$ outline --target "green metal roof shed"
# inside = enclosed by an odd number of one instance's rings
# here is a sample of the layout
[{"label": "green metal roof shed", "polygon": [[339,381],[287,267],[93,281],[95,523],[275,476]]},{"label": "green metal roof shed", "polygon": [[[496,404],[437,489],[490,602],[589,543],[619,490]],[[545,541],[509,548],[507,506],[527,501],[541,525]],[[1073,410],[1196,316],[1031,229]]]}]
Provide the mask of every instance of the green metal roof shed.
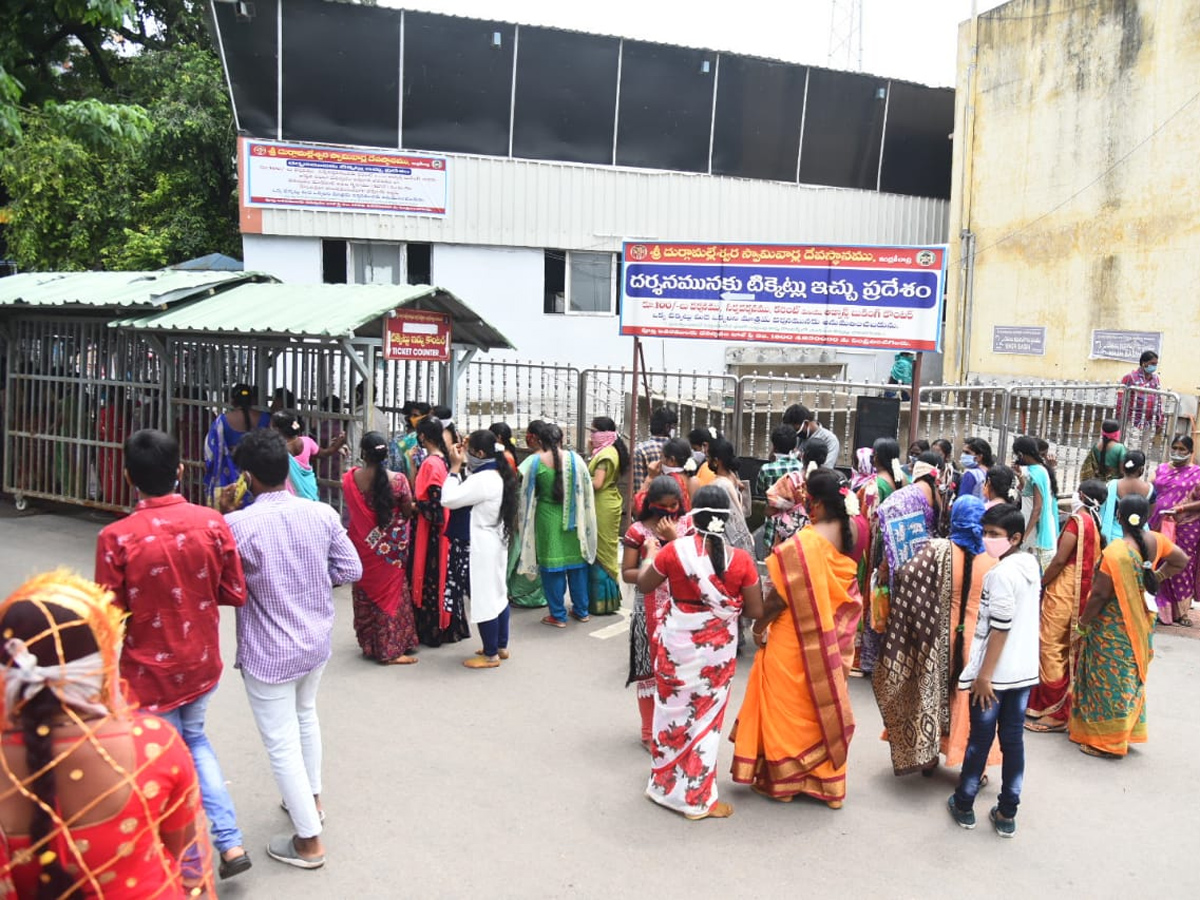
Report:
[{"label": "green metal roof shed", "polygon": [[170,309],[120,319],[110,323],[110,327],[145,331],[308,338],[382,337],[382,323],[390,312],[400,308],[444,313],[450,317],[453,343],[478,350],[514,349],[509,340],[453,294],[441,288],[425,285],[370,285],[249,283]]},{"label": "green metal roof shed", "polygon": [[124,309],[166,308],[181,301],[195,299],[235,285],[268,280],[272,276],[251,272],[161,270],[157,271],[107,272],[29,272],[0,278],[0,310],[8,312],[38,309],[53,311],[88,311],[99,313]]}]

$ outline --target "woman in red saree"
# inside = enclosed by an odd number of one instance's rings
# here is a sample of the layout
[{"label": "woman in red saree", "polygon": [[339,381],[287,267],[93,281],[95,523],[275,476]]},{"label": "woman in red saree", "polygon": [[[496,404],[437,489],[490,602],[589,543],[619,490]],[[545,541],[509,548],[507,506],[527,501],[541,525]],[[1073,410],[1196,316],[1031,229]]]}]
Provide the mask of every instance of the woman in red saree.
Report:
[{"label": "woman in red saree", "polygon": [[1039,684],[1033,688],[1028,704],[1026,729],[1035,732],[1062,732],[1066,730],[1071,707],[1070,684],[1077,662],[1077,644],[1073,641],[1080,614],[1090,594],[1102,546],[1101,511],[1107,499],[1108,489],[1104,482],[1093,479],[1082,482],[1073,504],[1074,510],[1061,532],[1056,555],[1042,575],[1043,594],[1040,628]]},{"label": "woman in red saree", "polygon": [[415,496],[418,514],[416,521],[412,573],[412,594],[417,632],[421,643],[431,647],[460,640],[470,635],[462,600],[466,592],[462,590],[449,591],[447,587],[450,562],[451,539],[449,534],[450,514],[441,506],[441,489],[449,474],[443,424],[440,420],[430,417],[420,422],[417,429],[418,445],[426,455],[417,473]]},{"label": "woman in red saree", "polygon": [[406,569],[413,502],[407,479],[404,475],[387,471],[388,441],[381,432],[369,432],[363,436],[360,450],[364,466],[352,468],[342,476],[342,490],[349,518],[347,531],[362,563],[363,575],[352,587],[355,633],[364,656],[386,665],[408,665],[418,661],[411,653],[418,643]]},{"label": "woman in red saree", "polygon": [[750,784],[755,792],[787,803],[800,793],[824,801],[832,808],[840,808],[844,800],[847,754],[854,727],[847,686],[862,603],[857,583],[858,560],[866,550],[868,526],[857,513],[857,500],[835,471],[822,468],[809,474],[806,484],[810,525],[776,547],[766,562],[773,586],[765,603],[765,616],[756,623],[753,634],[759,647],[748,682],[744,701],[731,737],[735,745],[732,773],[734,782]]},{"label": "woman in red saree", "polygon": [[1158,533],[1142,530],[1149,516],[1149,503],[1141,494],[1129,494],[1120,500],[1117,515],[1124,534],[1104,549],[1087,604],[1079,618],[1078,630],[1082,638],[1069,723],[1069,737],[1088,755],[1109,758],[1125,757],[1131,743],[1146,742],[1145,685],[1153,653],[1152,639],[1156,610],[1148,609],[1146,598],[1155,593],[1161,580],[1176,576],[1188,566],[1188,555]]},{"label": "woman in red saree", "polygon": [[692,820],[729,817],[734,808],[717,800],[716,771],[720,734],[736,664],[737,620],[742,612],[754,619],[763,614],[759,577],[754,559],[745,551],[726,546],[724,535],[730,516],[731,498],[722,487],[711,485],[700,488],[693,498],[692,523],[695,533],[677,539],[658,551],[654,537],[647,538],[646,557],[637,580],[637,588],[647,595],[668,580],[672,597],[658,630],[658,653],[654,668],[656,691],[653,724],[652,772],[646,791],[647,798]]}]

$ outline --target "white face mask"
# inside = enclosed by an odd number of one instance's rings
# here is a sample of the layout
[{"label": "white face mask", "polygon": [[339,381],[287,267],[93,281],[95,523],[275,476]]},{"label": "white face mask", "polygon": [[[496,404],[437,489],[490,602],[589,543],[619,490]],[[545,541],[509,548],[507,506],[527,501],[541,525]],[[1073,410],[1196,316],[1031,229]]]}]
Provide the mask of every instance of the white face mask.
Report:
[{"label": "white face mask", "polygon": [[1071,513],[1073,514],[1077,512],[1085,506],[1083,500],[1077,495],[1071,498]]}]

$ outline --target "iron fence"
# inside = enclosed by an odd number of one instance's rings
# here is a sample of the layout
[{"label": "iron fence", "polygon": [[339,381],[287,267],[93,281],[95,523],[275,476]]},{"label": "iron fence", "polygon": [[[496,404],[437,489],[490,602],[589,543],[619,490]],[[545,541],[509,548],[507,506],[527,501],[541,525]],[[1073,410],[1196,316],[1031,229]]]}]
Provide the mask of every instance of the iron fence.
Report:
[{"label": "iron fence", "polygon": [[[531,419],[559,423],[573,448],[586,448],[587,428],[596,416],[612,417],[631,446],[648,436],[651,411],[665,405],[677,411],[679,435],[702,426],[731,438],[740,456],[769,459],[771,432],[792,404],[803,403],[842,441],[842,465],[853,463],[858,400],[896,391],[896,385],[798,378],[757,371],[742,375],[654,371],[638,372],[636,429],[633,422],[634,373],[628,369],[589,368],[528,362],[477,360],[461,369],[457,386],[443,381],[445,370],[435,364],[383,362],[377,341],[222,338],[144,335],[76,317],[30,316],[8,320],[2,486],[23,505],[27,496],[122,510],[134,500],[122,476],[124,438],[138,428],[159,427],[178,436],[186,470],[180,488],[192,501],[203,502],[204,442],[214,419],[225,409],[230,386],[241,381],[257,388],[260,410],[273,406],[297,410],[310,434],[324,447],[345,432],[350,450],[315,462],[322,499],[341,507],[340,477],[349,459],[358,458],[357,440],[368,425],[399,434],[406,428],[400,411],[406,401],[448,399],[463,432],[506,420],[519,437]],[[1144,451],[1152,462],[1165,459],[1181,413],[1179,394],[1111,384],[1054,383],[1030,385],[936,385],[920,388],[919,435],[947,439],[958,449],[968,437],[982,437],[1006,460],[1015,436],[1030,433],[1048,441],[1060,484],[1070,489],[1106,418],[1121,422],[1126,446]],[[902,404],[897,436],[907,437],[909,404]]]}]

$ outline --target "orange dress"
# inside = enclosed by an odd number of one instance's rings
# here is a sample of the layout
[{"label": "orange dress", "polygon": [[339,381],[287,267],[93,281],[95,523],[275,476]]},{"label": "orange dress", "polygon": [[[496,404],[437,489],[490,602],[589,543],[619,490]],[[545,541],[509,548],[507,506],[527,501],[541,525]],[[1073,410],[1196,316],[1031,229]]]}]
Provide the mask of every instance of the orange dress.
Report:
[{"label": "orange dress", "polygon": [[[53,831],[46,846],[31,853],[29,835],[10,835],[0,842],[0,896],[14,889],[18,897],[36,897],[41,867],[36,857],[47,848],[55,852],[80,895],[89,898],[178,898],[184,896],[181,863],[165,849],[159,833],[180,830],[197,821],[200,802],[197,778],[189,751],[175,729],[155,716],[135,714],[128,723],[135,748],[135,768],[128,776],[134,784],[124,810],[103,822]],[[22,735],[5,735],[6,745],[22,745]],[[70,777],[61,768],[58,777]],[[198,833],[203,841],[203,829],[198,826]]]}]

